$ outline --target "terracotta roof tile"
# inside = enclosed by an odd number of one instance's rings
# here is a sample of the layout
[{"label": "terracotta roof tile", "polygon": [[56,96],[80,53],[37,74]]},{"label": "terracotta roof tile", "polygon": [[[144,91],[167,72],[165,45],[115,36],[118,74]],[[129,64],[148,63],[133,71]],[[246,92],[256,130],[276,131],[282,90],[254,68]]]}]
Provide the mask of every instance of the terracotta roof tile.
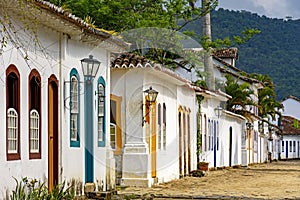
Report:
[{"label": "terracotta roof tile", "polygon": [[290,95],[283,99],[283,101],[284,101],[288,99],[293,99],[299,102],[300,102],[300,99],[294,96]]},{"label": "terracotta roof tile", "polygon": [[238,49],[236,48],[222,48],[224,49],[219,49],[215,50],[214,55],[220,58],[233,58],[238,59]]},{"label": "terracotta roof tile", "polygon": [[[300,135],[300,122],[299,120],[294,118],[290,116],[282,116],[283,132],[282,134],[285,135]],[[299,126],[297,129],[296,126],[294,124],[294,123],[299,124]]]},{"label": "terracotta roof tile", "polygon": [[136,68],[141,67],[139,68],[150,67],[154,67],[156,66],[155,63],[145,58],[145,57],[134,54],[128,53],[124,53],[122,54],[112,54],[111,59],[111,68]]}]

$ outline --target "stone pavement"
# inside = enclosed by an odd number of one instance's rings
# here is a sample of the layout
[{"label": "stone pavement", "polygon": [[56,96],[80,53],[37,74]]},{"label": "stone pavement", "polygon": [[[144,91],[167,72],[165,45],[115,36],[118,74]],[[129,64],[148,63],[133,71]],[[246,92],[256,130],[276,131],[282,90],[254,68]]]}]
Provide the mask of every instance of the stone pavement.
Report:
[{"label": "stone pavement", "polygon": [[196,177],[187,177],[158,185],[151,188],[127,187],[126,189],[118,191],[118,199],[155,199],[159,200],[164,199],[300,199],[300,160],[293,160],[291,161],[283,161],[261,164],[257,164],[243,168],[218,170],[216,171],[209,171],[205,176],[200,178]]}]

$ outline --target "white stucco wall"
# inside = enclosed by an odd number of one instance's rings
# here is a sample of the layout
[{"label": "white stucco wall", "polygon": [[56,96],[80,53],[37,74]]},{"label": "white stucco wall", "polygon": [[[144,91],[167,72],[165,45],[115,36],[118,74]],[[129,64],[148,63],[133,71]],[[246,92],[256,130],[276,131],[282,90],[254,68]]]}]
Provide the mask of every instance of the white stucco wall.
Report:
[{"label": "white stucco wall", "polygon": [[[132,135],[136,136],[145,135],[147,124],[142,129],[142,115],[143,91],[151,87],[159,92],[157,99],[156,106],[160,103],[162,107],[165,102],[167,115],[166,116],[166,149],[158,149],[158,142],[157,140],[156,164],[157,176],[158,182],[164,182],[179,178],[179,166],[178,155],[179,151],[178,134],[178,110],[179,106],[185,106],[186,108],[191,110],[191,126],[190,137],[191,137],[192,165],[196,168],[195,153],[195,135],[196,121],[195,100],[194,91],[178,84],[182,84],[182,82],[168,75],[156,70],[145,68],[147,69],[123,69],[117,70],[113,69],[111,72],[112,77],[111,79],[112,91],[111,93],[117,96],[122,96],[122,115],[121,117],[123,133],[123,145],[128,144],[133,144],[139,142],[137,137],[135,140]],[[150,183],[151,181],[151,164],[148,159],[147,172]],[[128,166],[123,166],[123,170],[127,170]],[[128,155],[126,152],[124,155],[126,160]],[[137,162],[132,163],[136,168]],[[141,155],[140,159],[144,160],[145,158]],[[146,142],[146,138],[143,139],[144,145]],[[147,143],[146,145],[149,152],[149,147]]]},{"label": "white stucco wall", "polygon": [[[59,33],[48,28],[42,27],[38,27],[37,31],[39,46],[34,46],[34,42],[29,46],[27,63],[19,51],[9,42],[0,58],[3,67],[0,70],[0,76],[2,84],[0,86],[0,93],[3,98],[0,101],[0,119],[3,123],[0,129],[3,134],[0,135],[0,169],[1,173],[0,186],[0,199],[4,198],[7,192],[15,187],[14,177],[21,181],[21,177],[35,178],[47,184],[48,174],[48,79],[53,73],[59,81],[59,99],[58,111],[62,116],[59,126],[59,180],[69,182],[74,179],[84,184],[85,180],[84,168],[85,164],[84,159],[84,89],[84,84],[80,83],[80,147],[70,147],[70,112],[67,98],[69,97],[70,89],[70,72],[72,68],[76,68],[79,73],[81,83],[84,79],[81,69],[80,60],[87,57],[91,54],[102,63],[94,80],[94,91],[97,91],[97,80],[101,76],[105,79],[106,85],[106,132],[106,147],[98,147],[97,142],[97,96],[94,94],[94,137],[94,181],[103,184],[105,190],[107,170],[107,161],[110,167],[114,167],[114,160],[111,153],[109,138],[110,82],[109,78],[110,74],[108,68],[110,64],[110,52],[100,46],[96,47],[88,44],[76,41],[62,34],[60,38]],[[13,161],[6,161],[6,128],[5,124],[6,120],[6,89],[5,85],[6,75],[5,71],[10,64],[14,64],[18,68],[20,75],[20,136],[21,159]],[[37,70],[41,77],[41,110],[42,116],[41,131],[41,159],[35,159],[29,160],[28,129],[28,76],[32,68]],[[61,54],[61,76],[59,71],[60,67],[59,58]],[[25,37],[24,41],[30,42]]]},{"label": "white stucco wall", "polygon": [[284,110],[282,111],[282,115],[290,116],[297,119],[300,119],[300,102],[294,99],[290,98],[287,99],[283,101],[282,100],[283,107],[284,105]]},{"label": "white stucco wall", "polygon": [[[231,166],[241,165],[241,148],[243,128],[243,119],[227,112],[222,112],[222,114],[219,118],[215,115],[214,110],[220,103],[220,101],[216,99],[211,99],[207,98],[202,101],[201,105],[202,121],[202,152],[200,157],[200,161],[205,161],[209,163],[209,167],[221,167],[230,165],[230,153],[229,149],[230,139],[230,130],[232,131],[232,135]],[[216,144],[212,141],[212,137],[216,137],[209,134],[209,123],[216,123],[216,135],[219,139],[219,146],[216,138],[215,140]],[[214,153],[214,145],[216,145],[216,153]],[[206,129],[206,134],[204,133]]]},{"label": "white stucco wall", "polygon": [[[3,124],[0,129],[3,134],[0,135],[0,169],[1,173],[0,186],[0,199],[4,198],[7,192],[9,193],[16,184],[13,177],[21,181],[21,177],[35,178],[43,182],[47,181],[48,171],[47,173],[48,167],[47,165],[48,161],[48,149],[47,145],[48,141],[47,137],[48,133],[48,83],[48,79],[51,74],[58,74],[57,64],[54,60],[45,58],[45,56],[40,51],[38,55],[28,50],[28,55],[29,59],[26,64],[25,60],[18,50],[9,42],[0,58],[3,67],[1,67],[0,71],[2,83],[0,87],[0,91],[2,98],[0,100],[0,111],[2,114],[0,118]],[[21,159],[19,160],[7,161],[6,150],[6,84],[6,69],[11,64],[16,66],[20,74],[20,111],[19,115],[20,119],[20,152]],[[28,93],[28,76],[32,69],[37,69],[41,77],[41,97],[42,101],[41,108],[41,119],[42,117],[41,128],[42,132],[41,137],[42,142],[41,149],[41,159],[29,159],[29,136],[28,132],[29,128]],[[52,58],[57,58],[58,54],[57,55],[58,50],[56,49],[58,42],[58,34],[55,33],[48,35],[40,30],[39,33],[41,45],[48,46],[48,49],[51,53]],[[35,47],[30,46],[30,49]],[[53,45],[49,47],[50,43]]]},{"label": "white stucco wall", "polygon": [[[300,136],[298,135],[284,135],[282,141],[281,140],[279,147],[280,145],[281,154],[280,154],[282,159],[289,159],[296,158],[300,158]],[[292,148],[290,148],[290,142],[292,142]],[[283,140],[284,144],[282,146],[282,142]],[[294,145],[294,141],[295,143],[295,148]],[[288,146],[286,146],[287,144],[288,142]]]}]

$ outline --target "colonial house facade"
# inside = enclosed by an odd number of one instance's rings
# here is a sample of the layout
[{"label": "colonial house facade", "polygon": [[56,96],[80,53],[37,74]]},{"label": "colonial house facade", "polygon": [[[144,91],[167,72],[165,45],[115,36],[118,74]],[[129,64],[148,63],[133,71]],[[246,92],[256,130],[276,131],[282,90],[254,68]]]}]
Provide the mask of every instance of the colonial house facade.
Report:
[{"label": "colonial house facade", "polygon": [[[124,44],[107,33],[93,28],[82,20],[48,2],[40,0],[30,1],[20,1],[14,0],[0,2],[6,13],[2,13],[1,18],[2,26],[6,28],[1,34],[1,38],[5,39],[5,45],[2,46],[0,58],[2,67],[0,68],[1,80],[0,92],[2,97],[0,101],[0,120],[4,123],[1,127],[0,144],[0,169],[1,173],[0,186],[0,198],[6,198],[15,185],[14,177],[19,180],[23,177],[35,178],[46,184],[50,191],[55,184],[63,182],[75,184],[76,194],[81,195],[85,183],[97,183],[97,190],[108,190],[114,188],[114,159],[107,133],[109,128],[110,88],[110,53],[119,51],[125,48]],[[100,69],[94,69],[93,74],[82,70],[81,64],[86,65],[91,61],[99,65],[101,60]],[[93,54],[94,58],[88,56]],[[8,16],[7,21],[3,20]]]},{"label": "colonial house facade", "polygon": [[237,166],[242,164],[242,155],[241,153],[243,140],[242,136],[245,129],[245,121],[246,119],[242,116],[225,110],[220,107],[221,104],[226,101],[231,97],[220,91],[215,92],[203,90],[196,93],[204,97],[201,103],[199,112],[200,116],[199,123],[200,121],[201,145],[201,151],[199,160],[200,162],[204,161],[209,163],[209,168],[214,168],[230,166]]},{"label": "colonial house facade", "polygon": [[284,109],[282,111],[282,115],[290,116],[296,118],[296,119],[300,119],[300,99],[294,96],[290,95],[289,96],[284,99],[283,99],[282,103],[284,107]]},{"label": "colonial house facade", "polygon": [[[255,106],[247,107],[248,113],[247,117],[242,120],[243,121],[241,129],[238,129],[239,134],[241,139],[240,143],[241,145],[241,162],[240,164],[245,166],[251,163],[263,162],[267,160],[267,147],[268,143],[267,138],[268,132],[268,128],[259,129],[259,123],[261,120],[258,115],[258,108]],[[251,97],[251,99],[258,103],[258,90],[264,86],[260,81],[242,75],[243,71],[236,67],[235,68],[235,63],[238,58],[238,52],[236,48],[230,48],[228,49],[224,49],[216,50],[213,55],[214,75],[216,87],[217,90],[224,90],[224,84],[226,81],[225,75],[230,75],[237,79],[240,84],[244,82],[248,83],[251,89],[254,93]],[[198,76],[195,76],[196,72],[194,68],[187,68],[179,66],[176,70],[176,72],[183,76],[192,81],[198,80]],[[224,101],[220,101],[220,106],[225,110],[226,101],[222,100]],[[199,53],[203,49],[193,49],[190,51]],[[213,150],[213,157],[217,157],[215,152]],[[205,151],[208,147],[203,146],[202,147]],[[209,166],[219,166],[215,164]],[[241,116],[238,116],[239,119]]]},{"label": "colonial house facade", "polygon": [[280,149],[281,153],[281,159],[291,159],[300,158],[300,136],[299,119],[289,116],[282,116],[282,124],[284,128],[283,128],[281,144],[278,145]]},{"label": "colonial house facade", "polygon": [[282,111],[282,118],[280,122],[279,121],[279,125],[282,125],[283,129],[281,140],[281,145],[280,143],[279,147],[281,151],[281,155],[280,153],[282,159],[289,159],[300,158],[300,131],[299,124],[300,114],[299,116],[300,99],[294,96],[290,95],[290,96],[286,97],[282,102],[284,108]]},{"label": "colonial house facade", "polygon": [[[112,63],[111,70],[111,128],[111,138],[112,146],[115,146],[115,152],[117,163],[117,176],[121,179],[120,183],[124,185],[131,185],[148,187],[154,184],[173,180],[189,174],[190,171],[196,169],[197,158],[196,157],[196,144],[197,126],[196,119],[197,109],[195,92],[189,81],[181,77],[171,70],[154,63],[147,61],[144,57],[131,54],[122,54],[115,58]],[[157,99],[153,102],[149,103],[149,96],[144,93],[152,89],[158,92]]]},{"label": "colonial house facade", "polygon": [[[242,144],[242,164],[245,165],[253,163],[263,162],[267,160],[267,139],[268,129],[263,128],[259,130],[259,125],[261,120],[258,114],[258,110],[257,106],[251,106],[247,108],[249,113],[246,118],[247,122],[244,130],[244,134],[243,138],[247,139]],[[214,66],[214,72],[216,83],[222,87],[222,85],[226,80],[224,75],[230,75],[237,79],[240,84],[244,82],[248,83],[250,85],[250,89],[253,90],[253,94],[251,95],[251,99],[256,103],[258,103],[258,90],[262,88],[263,84],[259,81],[255,79],[244,76],[242,74],[243,71],[236,67],[235,68],[235,63],[238,58],[238,50],[235,48],[231,48],[227,49],[221,49],[216,51],[213,56]]]}]

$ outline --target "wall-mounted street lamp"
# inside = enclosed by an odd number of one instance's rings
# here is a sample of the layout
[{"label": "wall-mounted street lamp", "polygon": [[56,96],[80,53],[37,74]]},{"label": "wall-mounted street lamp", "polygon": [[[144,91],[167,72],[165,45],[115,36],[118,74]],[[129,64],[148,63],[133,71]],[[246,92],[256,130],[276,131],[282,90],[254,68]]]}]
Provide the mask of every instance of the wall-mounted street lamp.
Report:
[{"label": "wall-mounted street lamp", "polygon": [[92,55],[89,55],[89,58],[84,58],[81,60],[81,64],[84,77],[89,78],[91,79],[95,77],[98,71],[99,67],[100,66],[101,62],[95,59],[94,59]]},{"label": "wall-mounted street lamp", "polygon": [[246,124],[246,128],[249,130],[253,130],[253,124],[251,122],[247,122]]},{"label": "wall-mounted street lamp", "polygon": [[152,89],[152,86],[149,86],[151,87],[143,92],[146,94],[146,99],[148,103],[149,101],[150,106],[154,101],[155,103],[158,93],[156,90]]},{"label": "wall-mounted street lamp", "polygon": [[217,106],[214,110],[216,116],[219,118],[221,117],[223,110],[221,106]]},{"label": "wall-mounted street lamp", "polygon": [[159,92],[153,89],[152,90],[152,86],[150,86],[149,89],[148,89],[144,91],[143,91],[146,97],[146,101],[149,102],[149,111],[144,115],[146,116],[143,116],[142,122],[142,126],[144,126],[144,124],[146,121],[145,119],[149,114],[151,110],[151,106],[154,101],[155,103],[158,93]]},{"label": "wall-mounted street lamp", "polygon": [[246,132],[248,139],[248,148],[247,148],[249,152],[248,153],[248,162],[250,163],[251,145],[250,141],[251,139],[251,133],[253,129],[254,126],[253,125],[251,122],[246,122],[246,130],[247,128]]},{"label": "wall-mounted street lamp", "polygon": [[268,140],[270,141],[274,140],[273,139],[272,133],[274,129],[273,128],[270,124],[268,128],[269,132],[269,136]]},{"label": "wall-mounted street lamp", "polygon": [[84,85],[85,89],[84,98],[84,106],[85,110],[84,114],[85,128],[84,127],[85,133],[84,132],[85,144],[85,182],[88,183],[93,183],[94,181],[94,155],[93,157],[94,152],[93,143],[94,133],[93,126],[94,128],[93,121],[94,123],[93,115],[94,117],[93,108],[93,103],[94,99],[93,90],[93,80],[97,73],[100,66],[101,62],[95,59],[94,59],[92,55],[89,55],[89,58],[83,58],[81,61],[82,70],[84,77]]},{"label": "wall-mounted street lamp", "polygon": [[264,135],[264,122],[263,121],[259,121],[258,124],[258,130],[260,134],[261,137],[265,136]]}]

